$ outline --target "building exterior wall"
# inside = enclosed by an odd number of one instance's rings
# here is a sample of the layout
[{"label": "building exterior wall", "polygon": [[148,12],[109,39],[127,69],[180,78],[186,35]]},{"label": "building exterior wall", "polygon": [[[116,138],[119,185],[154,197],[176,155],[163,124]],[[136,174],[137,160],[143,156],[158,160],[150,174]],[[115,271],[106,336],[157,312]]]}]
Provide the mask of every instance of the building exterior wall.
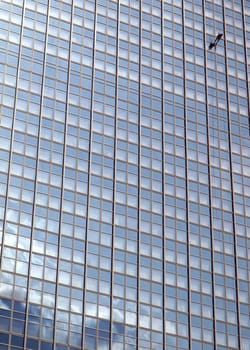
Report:
[{"label": "building exterior wall", "polygon": [[[3,0],[0,4],[0,332],[0,350],[32,349],[37,350],[135,350],[250,350],[250,162],[248,65],[250,61],[250,4],[246,0]],[[224,34],[215,49],[207,49],[218,33]]]}]

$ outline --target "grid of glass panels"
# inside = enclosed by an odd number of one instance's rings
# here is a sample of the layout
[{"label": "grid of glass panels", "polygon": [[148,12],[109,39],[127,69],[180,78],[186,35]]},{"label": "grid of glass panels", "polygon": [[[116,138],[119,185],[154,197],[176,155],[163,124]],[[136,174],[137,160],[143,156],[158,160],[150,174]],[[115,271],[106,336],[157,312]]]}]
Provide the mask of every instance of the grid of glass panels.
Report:
[{"label": "grid of glass panels", "polygon": [[[184,350],[250,350],[249,300],[250,240],[250,161],[249,126],[249,46],[250,6],[246,0],[140,0],[2,0],[0,4],[0,244],[0,349],[67,350],[120,350],[145,349]],[[224,34],[216,49],[208,50],[208,46],[218,33]]]}]

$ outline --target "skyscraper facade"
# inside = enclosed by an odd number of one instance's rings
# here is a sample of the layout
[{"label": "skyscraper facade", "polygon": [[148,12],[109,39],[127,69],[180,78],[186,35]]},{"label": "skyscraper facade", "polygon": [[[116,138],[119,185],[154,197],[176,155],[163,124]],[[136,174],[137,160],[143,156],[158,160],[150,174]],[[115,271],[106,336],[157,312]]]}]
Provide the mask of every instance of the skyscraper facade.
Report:
[{"label": "skyscraper facade", "polygon": [[250,57],[250,2],[245,0],[0,0],[0,337],[0,350],[178,350],[250,350],[250,185],[249,94],[248,76]]}]

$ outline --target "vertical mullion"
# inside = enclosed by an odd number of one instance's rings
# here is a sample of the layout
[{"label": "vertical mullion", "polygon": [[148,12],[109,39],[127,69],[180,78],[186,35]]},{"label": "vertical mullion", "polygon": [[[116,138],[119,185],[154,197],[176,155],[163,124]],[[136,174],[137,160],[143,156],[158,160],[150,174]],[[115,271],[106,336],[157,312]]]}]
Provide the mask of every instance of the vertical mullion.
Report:
[{"label": "vertical mullion", "polygon": [[89,134],[89,154],[88,159],[87,192],[86,218],[85,235],[85,241],[84,264],[84,274],[83,297],[82,321],[82,350],[86,349],[84,345],[85,339],[85,327],[84,318],[85,314],[86,292],[87,270],[87,263],[88,241],[89,216],[90,196],[90,179],[92,148],[92,140],[93,118],[93,93],[94,87],[95,65],[95,60],[96,38],[96,33],[97,11],[97,0],[96,0],[94,7],[94,21],[93,44],[92,68],[91,85],[91,90],[90,111]]},{"label": "vertical mullion", "polygon": [[241,1],[242,9],[242,19],[243,31],[244,49],[245,61],[246,79],[247,100],[248,107],[248,111],[249,129],[249,136],[250,134],[250,90],[248,81],[249,73],[248,59],[247,50],[247,40],[246,36],[247,36],[246,30],[245,17],[245,7],[244,0]]},{"label": "vertical mullion", "polygon": [[114,247],[115,241],[114,237],[115,233],[115,211],[116,177],[116,159],[117,137],[117,127],[118,109],[117,107],[118,103],[117,98],[118,100],[118,68],[119,60],[118,56],[119,52],[119,29],[120,25],[119,21],[120,17],[120,0],[117,0],[117,17],[116,40],[116,76],[115,85],[116,83],[115,90],[115,106],[114,111],[115,109],[114,132],[114,149],[113,158],[114,156],[113,163],[113,195],[112,202],[113,200],[112,207],[112,228],[111,251],[111,266],[110,297],[110,330],[109,345],[109,349],[112,350],[112,344],[113,336],[112,338],[113,330],[113,311],[112,313],[113,305],[113,287],[114,265]]},{"label": "vertical mullion", "polygon": [[231,121],[230,114],[229,91],[228,70],[227,53],[226,30],[226,26],[225,7],[224,0],[222,0],[222,12],[224,28],[224,51],[225,69],[226,91],[227,116],[228,120],[227,126],[228,128],[228,147],[230,172],[231,194],[232,216],[233,233],[234,247],[234,256],[235,278],[235,290],[236,300],[235,300],[237,312],[237,319],[238,341],[238,346],[241,350],[241,341],[240,318],[240,309],[239,300],[238,279],[238,275],[237,252],[237,247],[236,226],[235,219],[234,196],[234,188],[233,177],[232,154]]},{"label": "vertical mullion", "polygon": [[61,251],[60,247],[61,243],[61,232],[62,222],[63,202],[64,182],[65,164],[66,154],[67,128],[68,109],[69,97],[69,87],[70,79],[71,57],[72,42],[73,22],[74,0],[72,0],[71,5],[71,21],[70,26],[68,54],[67,81],[66,96],[65,107],[64,130],[64,139],[62,163],[62,171],[61,178],[62,176],[61,187],[61,200],[60,207],[59,222],[58,237],[57,258],[56,279],[55,300],[55,304],[53,326],[53,346],[54,350],[56,350],[56,334],[57,314],[58,294],[59,280],[58,280],[60,264],[60,255]]},{"label": "vertical mullion", "polygon": [[213,226],[212,203],[212,188],[211,179],[210,148],[210,127],[209,129],[210,124],[209,115],[208,94],[208,90],[207,67],[207,55],[206,32],[206,14],[205,10],[206,4],[205,0],[203,2],[203,30],[204,52],[204,72],[205,86],[206,104],[205,108],[206,112],[206,122],[207,144],[207,165],[208,177],[209,199],[209,204],[210,236],[210,240],[211,262],[211,268],[212,290],[212,297],[213,303],[212,307],[213,313],[213,334],[214,350],[216,347],[216,336],[215,313],[215,294],[214,271],[214,258],[213,235]]},{"label": "vertical mullion", "polygon": [[167,349],[166,348],[166,332],[165,321],[166,323],[165,316],[165,131],[164,124],[165,120],[164,117],[165,113],[164,106],[164,3],[165,2],[161,1],[161,106],[162,122],[161,126],[162,130],[162,160],[161,158],[162,164],[162,286],[163,293],[162,298],[162,306],[163,314],[162,312],[163,318],[162,323],[163,327],[162,331],[163,333],[163,350]]},{"label": "vertical mullion", "polygon": [[39,123],[38,128],[36,156],[36,165],[35,178],[33,198],[32,218],[31,225],[30,253],[29,259],[28,272],[27,277],[28,275],[27,288],[27,294],[25,314],[24,337],[24,350],[27,346],[28,328],[29,304],[30,281],[31,275],[30,277],[31,272],[32,260],[32,251],[33,237],[35,221],[36,197],[37,186],[38,178],[38,171],[40,142],[42,117],[43,96],[44,82],[45,78],[46,62],[46,51],[48,36],[49,14],[50,0],[48,0],[47,5],[47,14],[46,27],[44,47],[43,60],[43,66],[41,86],[40,106],[39,111]]},{"label": "vertical mullion", "polygon": [[138,194],[137,192],[138,198],[138,210],[137,233],[137,327],[136,334],[137,332],[136,341],[136,348],[139,349],[140,341],[139,342],[140,333],[139,328],[140,324],[139,322],[140,316],[139,318],[140,312],[140,225],[141,216],[140,203],[140,199],[141,193],[140,189],[141,169],[141,68],[142,46],[142,0],[141,0],[139,6],[139,35],[139,71],[138,104],[138,160]]},{"label": "vertical mullion", "polygon": [[6,187],[6,193],[5,206],[3,218],[3,222],[2,235],[0,255],[0,270],[2,269],[2,265],[4,242],[4,236],[7,217],[8,200],[8,196],[10,180],[11,162],[13,150],[14,130],[15,121],[17,104],[18,87],[18,83],[20,71],[21,51],[22,45],[23,31],[24,23],[25,1],[26,0],[23,0],[22,9],[22,18],[20,27],[21,27],[20,31],[19,40],[19,46],[17,62],[16,73],[16,77],[15,92],[14,99],[13,112],[13,116],[11,128],[10,145],[9,152],[9,156],[8,169]]},{"label": "vertical mullion", "polygon": [[189,328],[188,326],[189,334],[189,349],[192,350],[192,343],[191,339],[192,335],[191,330],[191,317],[190,284],[190,247],[189,243],[190,239],[189,234],[189,218],[188,185],[188,153],[187,130],[187,124],[186,101],[186,64],[185,57],[186,59],[185,52],[185,0],[182,0],[182,28],[183,50],[183,95],[184,93],[183,100],[183,106],[184,128],[184,132],[185,154],[185,179],[186,211],[186,226],[187,248],[187,279],[188,301],[188,318]]}]

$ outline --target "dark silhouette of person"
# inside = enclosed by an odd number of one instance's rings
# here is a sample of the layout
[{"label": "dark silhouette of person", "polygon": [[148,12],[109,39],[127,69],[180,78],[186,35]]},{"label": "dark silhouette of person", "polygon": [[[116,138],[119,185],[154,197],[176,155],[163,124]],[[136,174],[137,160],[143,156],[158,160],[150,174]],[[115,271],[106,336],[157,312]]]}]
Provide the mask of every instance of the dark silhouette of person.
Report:
[{"label": "dark silhouette of person", "polygon": [[213,49],[214,47],[216,50],[217,45],[221,39],[222,39],[223,35],[224,34],[220,33],[218,35],[217,33],[215,40],[209,44],[209,50]]}]

